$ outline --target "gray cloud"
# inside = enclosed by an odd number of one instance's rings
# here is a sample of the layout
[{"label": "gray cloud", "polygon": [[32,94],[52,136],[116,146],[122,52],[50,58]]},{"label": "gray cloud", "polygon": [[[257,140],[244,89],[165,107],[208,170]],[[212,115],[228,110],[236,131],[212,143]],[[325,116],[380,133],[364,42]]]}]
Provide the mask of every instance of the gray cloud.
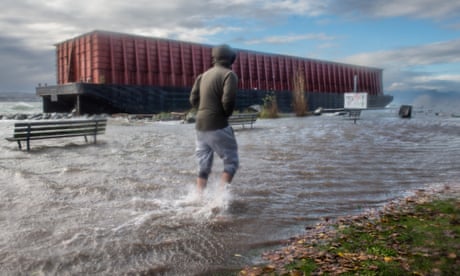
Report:
[{"label": "gray cloud", "polygon": [[[0,33],[14,33],[19,36],[27,37],[33,43],[40,39],[33,33],[46,33],[48,39],[54,42],[95,29],[103,29],[112,31],[131,32],[161,36],[186,37],[191,29],[195,35],[203,34],[203,37],[191,37],[202,42],[208,33],[206,29],[219,27],[220,31],[225,31],[224,26],[218,26],[217,20],[228,18],[230,24],[233,19],[241,22],[257,20],[266,21],[293,14],[310,15],[320,14],[326,7],[313,1],[302,1],[288,0],[284,1],[250,0],[216,0],[194,1],[180,0],[158,1],[147,1],[143,0],[133,3],[128,1],[110,0],[91,1],[87,0],[76,1],[70,0],[52,1],[15,1],[7,0],[2,6],[2,14],[0,14]],[[231,30],[233,26],[225,26]]]},{"label": "gray cloud", "polygon": [[260,39],[246,40],[245,43],[248,44],[267,44],[265,43],[274,44],[284,44],[297,41],[309,40],[322,41],[334,40],[335,38],[331,36],[329,36],[323,33],[318,33],[314,34],[305,34],[301,35],[297,34],[293,35],[277,36],[273,36],[265,37]]},{"label": "gray cloud", "polygon": [[[325,47],[331,47],[336,41],[335,37],[322,32],[308,33],[290,33],[284,36],[253,38],[245,37],[247,31],[243,26],[250,26],[252,31],[272,25],[277,25],[291,15],[310,17],[321,15],[364,17],[368,18],[403,16],[438,20],[451,28],[458,26],[455,15],[460,14],[460,4],[455,1],[443,1],[421,0],[416,1],[380,0],[371,1],[349,0],[326,0],[322,1],[304,0],[213,0],[195,1],[181,0],[153,1],[141,0],[133,2],[121,0],[91,0],[29,1],[3,0],[0,16],[0,91],[9,90],[33,91],[36,84],[40,82],[55,83],[55,61],[53,44],[96,29],[170,38],[207,43],[211,43],[214,35],[227,34],[228,40],[243,43],[287,44],[303,40],[319,42]],[[416,47],[382,52],[366,53],[349,57],[345,61],[385,68],[385,86],[391,88],[424,84],[440,88],[443,84],[446,88],[458,84],[455,79],[442,79],[427,72],[412,72],[410,66],[459,62],[460,41],[450,41]],[[446,18],[450,18],[449,23],[442,20]]]},{"label": "gray cloud", "polygon": [[457,91],[460,86],[460,75],[451,75],[446,72],[439,74],[435,74],[428,71],[412,70],[412,68],[422,66],[428,67],[433,65],[446,64],[460,64],[460,40],[452,40],[443,42],[435,43],[413,47],[409,47],[398,49],[369,53],[363,53],[345,58],[344,62],[384,68],[384,85],[387,90],[392,91],[426,90],[449,91]]},{"label": "gray cloud", "polygon": [[435,19],[443,20],[449,17],[457,17],[460,13],[460,2],[456,1],[444,1],[422,0],[408,0],[404,1],[396,0],[374,0],[370,1],[354,0],[336,0],[333,5],[330,5],[330,9],[333,13],[356,17],[356,16],[373,18],[378,17],[399,17],[403,16],[415,18]]},{"label": "gray cloud", "polygon": [[404,67],[408,67],[416,65],[430,65],[442,63],[456,63],[460,62],[460,40],[453,40],[449,41],[446,41],[411,47],[407,47],[393,50],[357,54],[346,58],[345,61],[357,63],[365,65],[372,65],[376,66],[378,64],[385,66],[396,66],[399,64]]},{"label": "gray cloud", "polygon": [[33,50],[23,45],[25,45],[20,39],[8,37],[0,36],[0,60],[3,60],[0,64],[0,79],[1,89],[4,91],[13,91],[28,92],[33,91],[34,87],[41,82],[47,81],[50,83],[55,83],[55,69],[54,62],[49,62],[54,60],[54,51],[40,50]]}]

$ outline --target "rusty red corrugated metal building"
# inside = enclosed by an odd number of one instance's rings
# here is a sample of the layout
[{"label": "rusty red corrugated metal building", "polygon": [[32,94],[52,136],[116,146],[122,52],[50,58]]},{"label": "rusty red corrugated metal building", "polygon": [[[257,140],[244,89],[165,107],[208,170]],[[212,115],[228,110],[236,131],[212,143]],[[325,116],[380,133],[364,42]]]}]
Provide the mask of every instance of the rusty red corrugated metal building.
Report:
[{"label": "rusty red corrugated metal building", "polygon": [[[190,87],[193,83],[195,77],[211,66],[211,50],[212,46],[187,42],[100,31],[96,31],[56,44],[58,73],[57,84],[63,84],[74,82],[88,82],[108,84],[147,85],[182,87]],[[349,92],[353,90],[353,76],[358,75],[358,88],[372,95],[382,95],[382,69],[282,55],[271,54],[238,49],[238,55],[233,68],[240,80],[239,84],[241,89],[246,90],[255,89],[264,90],[291,91],[294,71],[303,71],[307,83],[307,89],[311,92]]]},{"label": "rusty red corrugated metal building", "polygon": [[[152,87],[165,88],[170,92],[176,89],[183,91],[190,89],[196,76],[208,69],[211,65],[211,45],[103,31],[94,31],[56,44],[57,80],[58,86],[76,83],[141,87]],[[382,69],[341,63],[237,49],[237,58],[232,68],[239,77],[239,88],[242,93],[251,93],[247,91],[262,91],[289,92],[293,90],[294,75],[300,73],[305,81],[305,88],[310,95],[319,94],[340,94],[353,91],[354,87],[354,79],[357,75],[357,87],[359,91],[367,92],[372,96],[383,96],[382,75]],[[42,96],[48,96],[45,88],[37,88],[37,93]]]}]

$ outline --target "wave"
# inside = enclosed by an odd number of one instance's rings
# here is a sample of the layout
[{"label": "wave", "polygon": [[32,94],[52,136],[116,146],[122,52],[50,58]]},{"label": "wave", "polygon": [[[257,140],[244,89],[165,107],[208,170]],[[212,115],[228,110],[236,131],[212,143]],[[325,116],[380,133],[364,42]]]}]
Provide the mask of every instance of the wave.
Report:
[{"label": "wave", "polygon": [[42,102],[27,102],[23,101],[11,102],[1,102],[0,100],[0,114],[4,114],[25,113],[38,113],[42,112]]},{"label": "wave", "polygon": [[13,104],[11,108],[11,109],[16,110],[30,110],[35,108],[35,106],[31,104],[23,102],[20,102]]}]

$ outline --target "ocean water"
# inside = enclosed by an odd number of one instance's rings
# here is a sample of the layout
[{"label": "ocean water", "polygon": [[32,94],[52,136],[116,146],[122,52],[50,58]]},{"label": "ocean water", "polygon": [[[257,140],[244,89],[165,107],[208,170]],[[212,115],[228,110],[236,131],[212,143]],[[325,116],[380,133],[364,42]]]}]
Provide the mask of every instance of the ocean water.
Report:
[{"label": "ocean water", "polygon": [[42,102],[40,101],[0,101],[0,115],[15,114],[30,114],[41,113],[42,111]]},{"label": "ocean water", "polygon": [[399,119],[396,110],[364,111],[356,124],[342,116],[320,116],[300,118],[258,119],[253,130],[234,127],[240,150],[241,166],[232,184],[223,192],[217,187],[218,175],[223,166],[217,157],[209,188],[201,200],[195,192],[194,126],[176,121],[167,122],[129,121],[110,118],[106,134],[98,137],[98,144],[85,144],[83,137],[31,142],[31,152],[19,151],[17,145],[2,139],[13,134],[12,120],[0,120],[0,199],[0,275],[205,275],[212,274],[221,275],[258,262],[261,252],[278,245],[281,240],[303,233],[305,227],[313,225],[321,219],[355,214],[379,207],[389,201],[426,187],[460,185],[460,119],[440,116],[431,113],[415,112],[413,119]]}]

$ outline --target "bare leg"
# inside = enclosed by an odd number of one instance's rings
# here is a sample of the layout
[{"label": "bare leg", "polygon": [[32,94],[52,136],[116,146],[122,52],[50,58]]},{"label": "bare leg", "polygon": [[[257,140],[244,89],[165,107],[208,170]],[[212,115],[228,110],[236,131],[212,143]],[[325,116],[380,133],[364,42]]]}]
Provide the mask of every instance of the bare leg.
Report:
[{"label": "bare leg", "polygon": [[233,175],[230,174],[226,172],[223,172],[221,176],[221,186],[222,190],[224,188],[226,184],[230,184],[233,178]]},{"label": "bare leg", "polygon": [[197,189],[200,194],[202,194],[207,185],[207,179],[199,177],[197,179]]}]

